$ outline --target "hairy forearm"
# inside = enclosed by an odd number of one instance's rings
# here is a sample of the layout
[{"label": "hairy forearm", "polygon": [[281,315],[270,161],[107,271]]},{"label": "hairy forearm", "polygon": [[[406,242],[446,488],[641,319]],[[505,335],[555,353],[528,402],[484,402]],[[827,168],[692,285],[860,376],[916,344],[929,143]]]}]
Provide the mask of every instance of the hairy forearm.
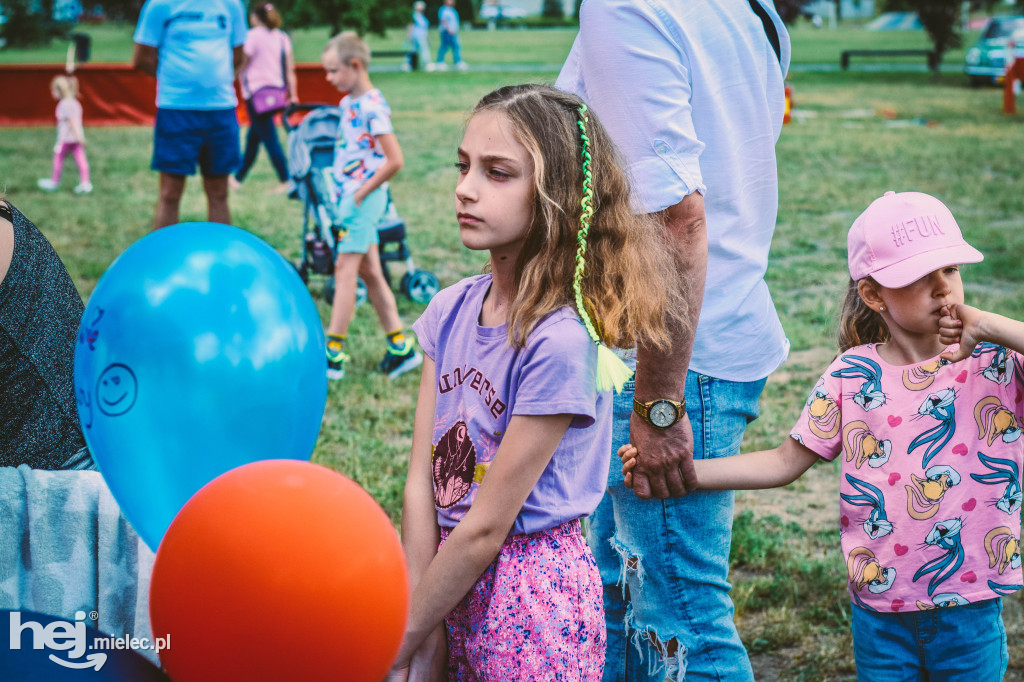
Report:
[{"label": "hairy forearm", "polygon": [[642,345],[638,349],[636,397],[643,401],[664,397],[678,400],[684,395],[686,371],[689,366],[695,332],[703,298],[708,258],[708,249],[703,197],[694,192],[666,211],[665,228],[674,248],[673,254],[676,267],[683,275],[681,280],[685,289],[682,293],[687,305],[687,317],[684,322],[672,324],[670,329],[671,347],[664,350]]}]

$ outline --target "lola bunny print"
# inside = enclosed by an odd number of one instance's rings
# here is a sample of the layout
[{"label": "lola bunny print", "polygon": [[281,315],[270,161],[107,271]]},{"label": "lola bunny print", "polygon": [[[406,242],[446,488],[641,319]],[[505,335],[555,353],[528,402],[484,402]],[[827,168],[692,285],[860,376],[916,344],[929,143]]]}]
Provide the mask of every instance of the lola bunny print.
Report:
[{"label": "lola bunny print", "polygon": [[1022,460],[1024,456],[1024,439],[1020,438],[1024,407],[1023,359],[1015,352],[990,344],[980,344],[971,357],[953,364],[937,358],[910,367],[889,365],[878,354],[874,343],[846,351],[832,363],[815,386],[791,435],[827,460],[841,459],[840,511],[841,533],[851,598],[861,607],[886,613],[962,605],[1021,590],[1020,524]]}]

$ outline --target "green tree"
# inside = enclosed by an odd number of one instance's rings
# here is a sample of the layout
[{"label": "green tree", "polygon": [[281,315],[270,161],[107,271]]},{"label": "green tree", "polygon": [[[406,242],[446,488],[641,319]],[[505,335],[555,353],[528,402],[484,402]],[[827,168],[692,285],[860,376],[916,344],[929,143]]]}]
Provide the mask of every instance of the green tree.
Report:
[{"label": "green tree", "polygon": [[774,4],[780,18],[788,25],[797,19],[802,14],[804,6],[811,0],[774,0]]},{"label": "green tree", "polygon": [[[413,0],[292,0],[278,4],[278,8],[283,14],[288,28],[305,28],[328,25],[331,36],[345,30],[352,30],[362,35],[368,33],[383,34],[387,28],[405,27],[411,22]],[[472,21],[475,15],[474,0],[456,0],[456,8],[463,23]],[[432,26],[436,27],[438,10],[443,2],[439,0],[427,0],[426,14]]]},{"label": "green tree", "polygon": [[546,18],[557,19],[564,19],[564,8],[561,0],[544,0],[542,7],[542,16]]},{"label": "green tree", "polygon": [[933,45],[934,56],[930,61],[935,78],[939,78],[939,69],[945,52],[961,45],[962,40],[959,30],[961,6],[961,0],[907,0],[907,5],[917,12],[923,26]]},{"label": "green tree", "polygon": [[353,30],[360,34],[373,33],[382,34],[387,28],[406,25],[411,20],[411,3],[404,0],[374,0],[370,2],[363,0],[296,0],[288,6],[278,6],[284,15],[288,26],[294,28],[301,27],[328,26],[331,36],[345,30]]},{"label": "green tree", "polygon": [[65,37],[70,29],[68,24],[54,21],[52,18],[53,0],[41,2],[37,0],[6,0],[3,9],[7,19],[2,28],[2,36],[7,39],[6,46],[13,48],[47,44],[55,37]]}]

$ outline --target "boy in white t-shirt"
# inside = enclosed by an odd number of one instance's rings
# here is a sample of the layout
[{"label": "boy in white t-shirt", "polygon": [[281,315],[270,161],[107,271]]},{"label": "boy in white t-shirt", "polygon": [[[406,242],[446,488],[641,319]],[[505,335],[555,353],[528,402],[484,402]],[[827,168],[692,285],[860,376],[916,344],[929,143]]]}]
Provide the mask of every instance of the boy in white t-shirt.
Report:
[{"label": "boy in white t-shirt", "polygon": [[371,83],[367,70],[370,52],[366,43],[353,32],[344,32],[331,39],[321,55],[328,82],[346,94],[339,104],[342,114],[335,149],[333,171],[344,235],[339,239],[335,267],[335,291],[331,317],[327,332],[327,374],[330,379],[344,378],[344,365],[350,358],[343,352],[346,334],[355,310],[355,295],[358,277],[362,277],[370,300],[387,336],[387,350],[378,368],[392,379],[420,365],[423,358],[404,333],[394,297],[384,276],[379,260],[377,227],[388,206],[388,181],[403,166],[403,156],[390,120],[390,109],[382,95]]}]

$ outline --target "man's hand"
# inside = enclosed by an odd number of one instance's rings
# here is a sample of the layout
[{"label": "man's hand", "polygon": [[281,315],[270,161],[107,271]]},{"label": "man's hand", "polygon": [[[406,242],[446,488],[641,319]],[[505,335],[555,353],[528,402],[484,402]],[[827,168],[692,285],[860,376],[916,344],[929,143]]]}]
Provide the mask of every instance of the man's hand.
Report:
[{"label": "man's hand", "polygon": [[695,489],[697,481],[693,463],[693,440],[692,429],[688,416],[684,415],[680,421],[668,429],[659,429],[648,424],[634,413],[631,418],[630,441],[641,454],[632,472],[632,488],[637,497],[643,499],[676,497],[685,495],[688,489]]}]

